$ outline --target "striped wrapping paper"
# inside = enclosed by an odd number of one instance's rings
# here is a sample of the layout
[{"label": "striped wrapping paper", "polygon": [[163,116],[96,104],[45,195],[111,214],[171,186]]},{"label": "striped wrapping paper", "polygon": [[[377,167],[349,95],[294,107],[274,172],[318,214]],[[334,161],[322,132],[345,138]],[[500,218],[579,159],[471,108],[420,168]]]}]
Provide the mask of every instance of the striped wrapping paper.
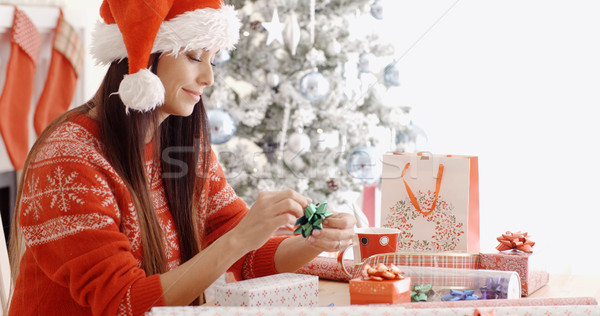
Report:
[{"label": "striped wrapping paper", "polygon": [[355,269],[354,277],[358,277],[361,270],[367,264],[374,266],[381,262],[387,264],[393,263],[394,265],[403,266],[428,267],[463,269],[479,269],[480,263],[480,258],[479,253],[451,252],[437,253],[425,253],[403,252],[398,252],[396,253],[390,253],[375,255],[368,258],[363,262],[359,269]]},{"label": "striped wrapping paper", "polygon": [[375,255],[368,258],[363,262],[362,266],[369,264],[373,266],[380,262],[386,263],[387,264],[392,263],[396,265],[407,266],[433,267],[463,269],[479,269],[480,263],[480,257],[479,253],[453,252],[433,253],[398,252],[394,253],[391,253]]},{"label": "striped wrapping paper", "polygon": [[400,252],[394,254],[398,263],[398,265],[409,266],[438,267],[462,269],[479,269],[480,261],[479,253],[460,253],[456,252],[434,253],[416,253]]},{"label": "striped wrapping paper", "polygon": [[[396,265],[405,266],[439,267],[461,269],[479,269],[480,260],[479,253],[463,253],[459,252],[433,253],[421,253],[399,252],[393,253],[381,254],[369,257],[360,265],[355,266],[353,260],[343,260],[345,266],[349,273],[353,274],[353,278],[361,276],[359,274],[362,268],[367,263],[374,266],[380,261],[387,264],[392,263]],[[317,257],[296,272],[305,274],[316,275],[323,279],[339,281],[348,281],[352,278],[343,273],[338,264],[336,258],[324,257]]]}]

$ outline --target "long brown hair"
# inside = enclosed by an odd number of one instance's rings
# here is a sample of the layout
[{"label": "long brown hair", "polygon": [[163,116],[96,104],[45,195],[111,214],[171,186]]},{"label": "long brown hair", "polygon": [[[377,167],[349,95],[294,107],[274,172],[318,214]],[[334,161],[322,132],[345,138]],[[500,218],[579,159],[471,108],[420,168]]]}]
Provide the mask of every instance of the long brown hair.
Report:
[{"label": "long brown hair", "polygon": [[[161,160],[162,179],[169,208],[172,214],[179,238],[181,261],[185,262],[200,251],[196,212],[201,208],[195,202],[194,196],[196,192],[202,192],[205,181],[203,175],[207,174],[210,155],[210,138],[206,113],[202,100],[197,103],[191,115],[187,117],[170,116],[163,121],[158,128],[158,115],[156,111],[142,112],[131,111],[127,114],[120,98],[115,94],[124,75],[128,73],[127,58],[110,65],[102,84],[94,97],[85,104],[67,112],[52,122],[38,138],[28,156],[23,171],[17,193],[17,202],[11,231],[11,265],[14,283],[17,274],[22,250],[20,231],[18,221],[20,210],[20,201],[24,185],[24,181],[30,160],[35,156],[40,146],[58,126],[75,116],[95,108],[102,141],[106,158],[125,183],[134,204],[139,222],[142,247],[142,267],[148,275],[167,272],[167,261],[161,227],[152,203],[145,166],[145,142],[148,130],[154,129],[154,161]],[[151,70],[156,73],[159,54],[152,54],[150,61]],[[202,177],[202,181],[196,181],[196,168],[199,162]]]}]

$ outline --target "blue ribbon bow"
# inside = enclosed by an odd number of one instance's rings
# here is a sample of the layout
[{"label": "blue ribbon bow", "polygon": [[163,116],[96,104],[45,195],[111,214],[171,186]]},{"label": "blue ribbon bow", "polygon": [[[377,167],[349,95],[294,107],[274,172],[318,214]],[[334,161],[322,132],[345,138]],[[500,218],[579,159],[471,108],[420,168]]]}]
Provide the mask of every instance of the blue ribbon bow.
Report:
[{"label": "blue ribbon bow", "polygon": [[451,290],[449,294],[442,296],[442,300],[445,301],[449,301],[468,300],[477,300],[478,296],[474,294],[474,290],[464,290],[466,291]]}]

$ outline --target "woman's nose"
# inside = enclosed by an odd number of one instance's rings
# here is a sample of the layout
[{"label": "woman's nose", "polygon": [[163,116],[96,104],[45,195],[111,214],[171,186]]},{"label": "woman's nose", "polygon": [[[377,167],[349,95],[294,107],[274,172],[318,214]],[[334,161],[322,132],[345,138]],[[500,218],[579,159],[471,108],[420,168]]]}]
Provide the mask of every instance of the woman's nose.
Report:
[{"label": "woman's nose", "polygon": [[213,85],[214,81],[214,75],[212,67],[212,65],[208,63],[206,63],[201,69],[197,79],[198,84],[199,84],[206,87],[211,86]]}]

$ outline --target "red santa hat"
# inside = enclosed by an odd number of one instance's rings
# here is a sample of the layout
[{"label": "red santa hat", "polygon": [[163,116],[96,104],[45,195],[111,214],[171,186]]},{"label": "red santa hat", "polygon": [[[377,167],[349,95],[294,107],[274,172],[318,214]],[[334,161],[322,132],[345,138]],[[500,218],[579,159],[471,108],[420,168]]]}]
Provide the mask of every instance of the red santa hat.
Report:
[{"label": "red santa hat", "polygon": [[107,64],[127,57],[129,62],[129,74],[124,77],[120,84],[118,94],[127,108],[142,111],[150,111],[164,103],[164,88],[159,78],[147,68],[150,54],[160,52],[168,52],[177,53],[191,50],[216,48],[231,50],[238,41],[241,23],[233,6],[223,4],[222,0],[104,0],[100,9],[100,14],[104,22],[100,21],[92,33],[92,54],[99,64]]}]

